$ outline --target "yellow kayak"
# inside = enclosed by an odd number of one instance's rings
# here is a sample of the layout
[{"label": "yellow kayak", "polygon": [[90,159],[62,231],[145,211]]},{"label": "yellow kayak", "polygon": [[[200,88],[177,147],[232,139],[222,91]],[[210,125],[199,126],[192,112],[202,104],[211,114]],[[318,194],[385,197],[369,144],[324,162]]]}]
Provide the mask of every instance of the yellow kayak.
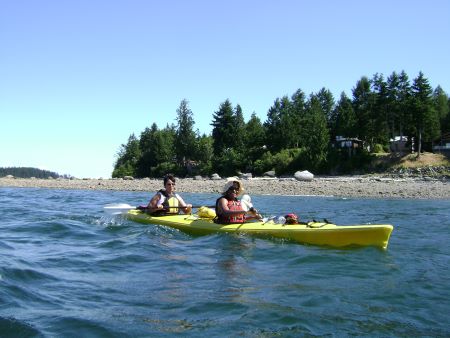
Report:
[{"label": "yellow kayak", "polygon": [[280,224],[276,223],[271,220],[265,222],[257,221],[248,222],[243,224],[215,224],[211,218],[200,217],[196,215],[151,216],[138,210],[130,210],[126,215],[127,218],[133,221],[146,224],[154,224],[167,226],[178,229],[190,234],[197,235],[203,235],[222,232],[231,233],[243,233],[260,237],[275,237],[294,241],[298,243],[336,247],[357,246],[373,246],[385,249],[387,248],[390,235],[393,229],[392,225],[385,224],[381,225],[359,225],[339,226],[334,224],[317,222],[310,222],[303,224]]}]

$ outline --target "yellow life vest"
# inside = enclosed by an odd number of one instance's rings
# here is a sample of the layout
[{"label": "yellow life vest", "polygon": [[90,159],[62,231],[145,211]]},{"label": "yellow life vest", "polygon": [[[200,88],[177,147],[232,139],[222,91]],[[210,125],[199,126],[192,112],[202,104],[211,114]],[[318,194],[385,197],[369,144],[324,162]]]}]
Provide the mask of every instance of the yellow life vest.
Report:
[{"label": "yellow life vest", "polygon": [[178,207],[179,207],[179,202],[177,194],[170,195],[169,196],[165,190],[160,190],[159,192],[165,200],[162,203],[165,209],[164,214],[178,214],[180,210]]}]

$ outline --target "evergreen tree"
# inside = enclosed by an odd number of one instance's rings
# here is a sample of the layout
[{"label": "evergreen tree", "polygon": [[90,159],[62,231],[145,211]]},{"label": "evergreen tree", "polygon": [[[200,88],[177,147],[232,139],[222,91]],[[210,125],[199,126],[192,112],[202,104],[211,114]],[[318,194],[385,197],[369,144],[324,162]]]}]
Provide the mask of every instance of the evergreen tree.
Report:
[{"label": "evergreen tree", "polygon": [[283,137],[281,121],[282,111],[282,106],[281,102],[278,97],[274,102],[274,104],[269,109],[267,115],[267,120],[263,123],[266,130],[266,143],[268,147],[271,151],[277,151],[283,148]]},{"label": "evergreen tree", "polygon": [[112,175],[113,177],[135,176],[136,172],[137,164],[140,158],[141,154],[139,142],[133,133],[129,138],[127,144],[122,144],[120,149],[117,155],[117,158]]},{"label": "evergreen tree", "polygon": [[446,128],[446,123],[449,113],[449,104],[448,106],[449,98],[447,94],[446,94],[442,88],[438,85],[434,91],[433,94],[433,99],[434,107],[436,111],[439,118],[441,134],[442,134],[449,131]]},{"label": "evergreen tree", "polygon": [[157,165],[163,163],[173,163],[176,158],[175,146],[175,142],[177,138],[176,130],[174,125],[167,125],[164,129],[157,131],[154,136],[154,147],[155,149],[154,154]]},{"label": "evergreen tree", "polygon": [[277,98],[275,101],[273,106],[269,109],[266,122],[264,122],[264,126],[266,129],[266,136],[267,138],[266,143],[270,150],[274,152],[277,152],[283,149],[290,148],[297,145],[298,135],[298,131],[297,127],[299,122],[292,108],[292,104],[288,97],[284,96],[281,100]]},{"label": "evergreen tree", "polygon": [[218,111],[213,114],[212,131],[214,155],[218,157],[221,156],[226,149],[233,147],[234,143],[235,131],[235,118],[231,102],[227,98],[220,106]]},{"label": "evergreen tree", "polygon": [[238,104],[235,109],[234,119],[235,125],[235,129],[234,148],[238,151],[244,151],[246,147],[244,142],[245,136],[245,122],[241,106]]},{"label": "evergreen tree", "polygon": [[305,122],[305,133],[303,137],[306,150],[305,154],[311,168],[318,168],[325,163],[327,156],[327,152],[329,144],[329,133],[327,125],[327,121],[325,113],[322,108],[320,100],[316,95],[311,95],[310,99],[307,105],[307,112]]},{"label": "evergreen tree", "polygon": [[293,110],[292,102],[290,100],[287,96],[284,96],[281,101],[281,118],[280,129],[281,143],[280,141],[281,149],[279,150],[298,147],[299,135],[298,130],[298,126],[300,122],[297,116]]},{"label": "evergreen tree", "polygon": [[331,131],[334,135],[333,142],[336,136],[340,136],[348,138],[354,138],[358,136],[357,127],[357,119],[355,113],[353,109],[352,102],[344,92],[342,91],[340,99],[335,108],[333,114],[335,122],[335,131]]},{"label": "evergreen tree", "polygon": [[372,79],[372,83],[374,99],[374,105],[372,108],[372,113],[374,125],[374,132],[373,136],[374,142],[379,144],[386,145],[389,143],[389,127],[388,123],[389,117],[389,96],[387,84],[384,80],[383,74],[375,74]]},{"label": "evergreen tree", "polygon": [[153,123],[151,128],[146,128],[141,134],[139,141],[139,147],[141,152],[141,156],[137,164],[136,173],[138,177],[149,177],[150,175],[151,167],[157,166],[157,159],[155,155],[156,150],[155,137],[156,133],[159,131],[156,123]]},{"label": "evergreen tree", "polygon": [[179,108],[177,110],[177,125],[175,143],[175,153],[178,163],[182,164],[184,165],[186,160],[194,159],[193,158],[197,150],[197,145],[196,143],[197,139],[195,131],[193,129],[195,123],[193,117],[193,112],[189,109],[187,100],[183,99],[180,104]]},{"label": "evergreen tree", "polygon": [[400,111],[399,92],[399,83],[400,83],[398,74],[394,71],[387,79],[387,109],[388,107],[387,122],[389,127],[390,133],[390,137],[393,138],[398,135],[399,135],[400,131],[399,131],[401,123]]},{"label": "evergreen tree", "polygon": [[212,170],[213,148],[213,140],[212,136],[203,135],[198,138],[198,145],[196,159],[199,163],[198,169],[201,174],[206,175],[210,174]]},{"label": "evergreen tree", "polygon": [[328,124],[330,124],[330,122],[333,118],[333,113],[335,106],[335,101],[333,95],[330,90],[323,88],[316,94],[317,99],[318,99],[324,113],[326,117]]},{"label": "evergreen tree", "polygon": [[[450,132],[450,111],[441,123],[441,134],[445,134]],[[450,110],[450,98],[447,102],[448,107]]]},{"label": "evergreen tree", "polygon": [[245,151],[247,162],[247,166],[251,168],[253,166],[253,162],[260,158],[267,148],[265,144],[265,131],[261,121],[256,115],[255,113],[252,113],[250,120],[246,123],[245,128],[244,139],[244,143],[246,147],[246,151]]},{"label": "evergreen tree", "polygon": [[408,135],[411,138],[413,134],[414,127],[413,124],[411,108],[411,98],[412,94],[411,91],[411,87],[408,76],[404,70],[399,75],[399,80],[397,93],[398,111],[398,117],[397,122],[399,134],[402,138],[404,135]]},{"label": "evergreen tree", "polygon": [[291,105],[292,127],[291,133],[292,141],[292,145],[296,147],[302,147],[302,138],[304,126],[304,122],[306,113],[305,103],[306,99],[305,93],[299,88],[291,97]]},{"label": "evergreen tree", "polygon": [[371,84],[367,77],[363,76],[357,83],[355,87],[352,91],[353,93],[353,106],[357,119],[357,123],[358,137],[370,145],[371,149],[373,147],[374,139],[374,135],[375,125],[373,115],[374,96],[371,90]]},{"label": "evergreen tree", "polygon": [[418,158],[422,150],[422,142],[426,141],[430,142],[439,137],[439,118],[433,104],[432,95],[432,89],[428,81],[424,76],[422,72],[414,79],[412,89],[412,108],[413,118],[415,125],[415,130],[418,137]]}]

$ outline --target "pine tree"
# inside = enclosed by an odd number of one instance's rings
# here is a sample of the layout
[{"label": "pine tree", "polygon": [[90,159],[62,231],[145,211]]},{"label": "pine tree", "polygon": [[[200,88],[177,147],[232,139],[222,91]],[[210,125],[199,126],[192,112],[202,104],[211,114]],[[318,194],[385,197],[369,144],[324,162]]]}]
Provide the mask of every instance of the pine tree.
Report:
[{"label": "pine tree", "polygon": [[266,121],[264,122],[264,126],[266,130],[266,143],[268,147],[271,151],[277,151],[281,149],[283,144],[282,137],[282,128],[281,124],[282,108],[281,102],[278,97],[274,102],[274,104],[269,108]]},{"label": "pine tree", "polygon": [[384,80],[383,74],[375,74],[371,82],[373,90],[374,104],[372,108],[372,113],[374,125],[374,132],[373,136],[374,142],[380,144],[387,145],[389,141],[389,127],[388,123],[389,117],[389,97],[387,84]]},{"label": "pine tree", "polygon": [[304,126],[305,113],[306,109],[306,102],[305,104],[306,98],[305,93],[299,88],[291,97],[291,106],[292,126],[291,126],[293,137],[292,144],[296,147],[302,147],[302,138]]},{"label": "pine tree", "polygon": [[127,144],[122,144],[120,149],[117,155],[117,159],[114,168],[112,176],[113,177],[135,176],[137,164],[141,156],[141,152],[139,146],[139,142],[135,135],[133,134],[129,136]]},{"label": "pine tree", "polygon": [[220,106],[218,111],[213,114],[213,121],[211,125],[213,126],[212,132],[214,153],[215,156],[221,156],[224,151],[229,148],[233,147],[235,143],[234,136],[235,138],[235,118],[234,113],[231,102],[227,98]]},{"label": "pine tree", "polygon": [[353,109],[352,102],[343,91],[342,91],[340,99],[335,108],[333,114],[335,121],[335,131],[333,132],[334,136],[341,136],[349,138],[354,138],[358,136],[357,129],[357,119],[355,113]]},{"label": "pine tree", "polygon": [[433,99],[434,107],[436,111],[439,118],[441,134],[445,132],[447,132],[445,123],[449,114],[449,104],[448,106],[449,98],[447,94],[446,94],[442,88],[438,85],[434,91],[433,94]]},{"label": "pine tree", "polygon": [[329,135],[326,116],[324,112],[319,98],[312,94],[307,105],[307,112],[305,122],[305,132],[303,136],[306,149],[306,156],[310,162],[309,165],[313,168],[318,168],[325,163],[327,156],[327,152],[329,144]]},{"label": "pine tree", "polygon": [[177,122],[175,144],[175,153],[178,163],[185,165],[185,161],[193,159],[194,156],[197,151],[197,137],[195,132],[193,129],[195,123],[193,118],[193,114],[188,105],[188,101],[184,99],[180,102],[180,106],[177,110]]},{"label": "pine tree", "polygon": [[418,137],[418,158],[422,150],[422,142],[426,141],[430,142],[439,137],[439,119],[433,105],[432,94],[432,89],[428,81],[424,76],[422,72],[414,79],[412,89],[412,110],[416,133]]},{"label": "pine tree", "polygon": [[233,147],[238,151],[241,152],[245,151],[246,146],[245,145],[244,141],[245,137],[245,122],[241,106],[238,104],[235,109],[234,118],[235,127],[234,125],[235,132],[234,145]]},{"label": "pine tree", "polygon": [[244,143],[246,147],[246,157],[248,162],[247,165],[251,166],[254,161],[261,157],[262,154],[266,151],[265,138],[265,131],[261,121],[256,115],[255,113],[252,113],[250,120],[246,123],[245,128],[245,132]]},{"label": "pine tree", "polygon": [[399,80],[397,93],[398,111],[398,118],[397,123],[399,127],[399,134],[402,138],[405,134],[412,138],[414,129],[412,116],[411,101],[411,97],[412,97],[410,81],[408,76],[403,69],[399,76],[398,80]]},{"label": "pine tree", "polygon": [[374,142],[374,135],[375,125],[373,112],[374,100],[374,95],[371,90],[371,84],[367,77],[363,76],[357,83],[355,87],[352,91],[353,93],[353,101],[352,99],[353,106],[357,119],[357,123],[358,137],[370,145],[371,149]]},{"label": "pine tree", "polygon": [[264,126],[266,129],[266,136],[267,138],[266,143],[270,150],[277,153],[278,151],[296,146],[298,142],[298,130],[296,127],[299,123],[298,119],[297,119],[291,102],[287,96],[285,96],[280,100],[278,97],[275,101],[273,106],[269,109],[266,122],[264,122]]}]

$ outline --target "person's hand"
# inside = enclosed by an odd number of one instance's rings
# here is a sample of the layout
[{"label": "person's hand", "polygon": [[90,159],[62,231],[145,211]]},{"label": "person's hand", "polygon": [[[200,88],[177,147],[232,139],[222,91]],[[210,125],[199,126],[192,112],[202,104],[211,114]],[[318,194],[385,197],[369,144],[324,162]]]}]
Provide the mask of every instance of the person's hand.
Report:
[{"label": "person's hand", "polygon": [[191,214],[192,212],[192,204],[187,204],[185,208],[185,213],[187,214]]},{"label": "person's hand", "polygon": [[256,216],[258,213],[258,211],[253,207],[252,206],[249,210],[250,213]]}]

